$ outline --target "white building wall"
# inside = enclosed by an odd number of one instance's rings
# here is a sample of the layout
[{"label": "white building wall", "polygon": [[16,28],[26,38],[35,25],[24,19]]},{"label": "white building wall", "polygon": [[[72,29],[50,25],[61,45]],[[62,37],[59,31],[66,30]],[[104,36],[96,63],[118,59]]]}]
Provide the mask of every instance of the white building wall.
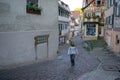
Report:
[{"label": "white building wall", "polygon": [[[55,58],[56,54],[58,47],[58,7],[57,9],[58,5],[57,0],[50,0],[52,1],[46,0],[39,0],[39,3],[42,8],[42,10],[41,15],[31,14],[26,13],[26,0],[0,0],[0,39],[0,68],[3,66],[13,65],[23,63],[34,62],[35,60],[35,56],[36,56],[35,52],[34,37],[40,35],[49,35],[48,44],[48,58],[43,58],[43,60]],[[41,55],[43,55],[47,52],[42,52]],[[51,9],[52,11],[49,10]]]}]

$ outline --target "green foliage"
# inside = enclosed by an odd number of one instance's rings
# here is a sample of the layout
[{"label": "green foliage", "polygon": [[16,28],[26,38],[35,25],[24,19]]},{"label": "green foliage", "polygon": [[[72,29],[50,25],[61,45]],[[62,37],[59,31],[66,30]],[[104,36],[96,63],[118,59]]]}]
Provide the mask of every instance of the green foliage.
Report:
[{"label": "green foliage", "polygon": [[28,2],[26,6],[26,9],[29,10],[37,11],[41,11],[42,9],[35,4],[34,4],[30,2]]},{"label": "green foliage", "polygon": [[99,19],[100,17],[97,15],[96,17]]},{"label": "green foliage", "polygon": [[83,13],[81,8],[76,8],[75,11],[79,11],[81,16],[82,12]]},{"label": "green foliage", "polygon": [[97,19],[97,15],[96,17],[95,15],[91,18],[96,19]]},{"label": "green foliage", "polygon": [[83,47],[86,51],[90,51],[90,48],[88,47]]},{"label": "green foliage", "polygon": [[92,16],[89,16],[85,15],[85,18],[89,19],[93,18],[94,19],[99,19],[100,17],[95,15],[91,17]]},{"label": "green foliage", "polygon": [[106,42],[104,40],[103,47],[105,50],[107,47],[108,46]]},{"label": "green foliage", "polygon": [[91,16],[86,16],[85,14],[85,18],[90,19],[91,19]]},{"label": "green foliage", "polygon": [[97,47],[101,47],[105,49],[107,48],[107,43],[103,40],[105,39],[102,39],[98,40],[91,40],[86,42],[90,45],[87,47],[82,47],[88,51],[92,51],[93,49]]}]

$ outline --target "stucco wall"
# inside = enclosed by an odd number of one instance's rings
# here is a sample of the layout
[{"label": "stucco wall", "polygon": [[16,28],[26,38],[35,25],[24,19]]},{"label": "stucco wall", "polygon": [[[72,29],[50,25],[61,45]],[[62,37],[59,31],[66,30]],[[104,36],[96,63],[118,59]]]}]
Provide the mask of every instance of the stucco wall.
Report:
[{"label": "stucco wall", "polygon": [[[112,43],[114,39],[113,38],[113,31],[111,30],[105,30],[105,40],[108,45],[108,46],[112,48],[113,43],[112,45],[111,41]],[[108,40],[109,39],[111,40]]]},{"label": "stucco wall", "polygon": [[28,30],[26,31],[33,30],[43,30],[47,28],[48,29],[56,29],[57,31],[57,27],[58,28],[56,24],[58,23],[58,10],[57,6],[58,8],[57,0],[51,0],[53,1],[45,0],[40,0],[39,2],[39,6],[41,6],[42,10],[41,15],[30,14],[26,13],[26,0],[0,0],[0,31],[19,31],[23,30],[25,31]]},{"label": "stucco wall", "polygon": [[[120,22],[119,18],[115,17],[114,16],[114,20],[113,29],[109,30],[111,29],[105,29],[105,34],[104,38],[108,45],[109,47],[110,45],[111,50],[115,52],[120,52],[120,43],[118,44],[116,44],[116,36],[117,34],[119,39],[120,38],[119,34],[120,36],[120,31],[118,30],[117,29],[119,29]],[[107,17],[113,15],[114,11],[113,8],[114,10],[114,6],[111,7],[107,10],[105,12],[105,17]],[[105,27],[112,28],[112,25],[105,25]],[[114,28],[118,28],[115,30],[114,29]]]},{"label": "stucco wall", "polygon": [[[113,47],[113,51],[118,52],[120,52],[120,31],[113,31],[113,37],[114,41],[112,42],[113,46],[111,47]],[[118,35],[118,37],[119,43],[117,43],[116,35]]]},{"label": "stucco wall", "polygon": [[[110,45],[111,50],[115,52],[120,52],[120,43],[116,43],[116,35],[118,35],[118,39],[120,40],[120,35],[119,37],[120,33],[119,31],[107,30],[105,30],[105,42],[106,40],[107,44],[111,44]],[[109,39],[110,37],[110,43],[109,42],[108,38]]]},{"label": "stucco wall", "polygon": [[[34,41],[34,37],[38,35],[45,35],[45,34],[49,35],[48,43],[48,58],[45,59],[50,59],[55,57],[58,47],[58,7],[57,0],[39,0],[39,6],[43,7],[42,8],[42,10],[41,15],[30,14],[26,13],[26,0],[0,0],[0,39],[0,68],[1,66],[5,66],[12,65],[21,63],[34,62],[35,60],[35,52]],[[42,52],[40,53],[44,55],[44,52]]]}]

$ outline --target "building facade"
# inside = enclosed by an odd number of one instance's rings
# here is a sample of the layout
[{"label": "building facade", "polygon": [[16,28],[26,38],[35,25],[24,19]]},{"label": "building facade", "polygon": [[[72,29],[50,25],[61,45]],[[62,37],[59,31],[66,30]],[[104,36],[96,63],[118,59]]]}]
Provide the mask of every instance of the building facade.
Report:
[{"label": "building facade", "polygon": [[84,15],[83,20],[84,34],[84,40],[97,40],[99,36],[100,37],[103,37],[104,35],[104,19],[105,13],[104,15],[105,7],[105,0],[85,0],[83,4],[84,4],[82,9],[83,11],[83,17]]},{"label": "building facade", "polygon": [[71,14],[70,26],[70,34],[69,32],[70,39],[74,37],[75,35],[75,27],[76,21],[75,23],[75,19]]},{"label": "building facade", "polygon": [[105,19],[106,19],[105,26],[105,34],[104,38],[108,45],[112,50],[112,51],[116,52],[120,52],[120,0],[106,0],[106,4]]},{"label": "building facade", "polygon": [[[53,1],[45,0],[0,0],[0,41],[0,68],[6,66],[21,64],[26,63],[32,63],[37,61],[41,61],[55,58],[57,52],[58,46],[58,5],[58,0],[51,0]],[[51,9],[52,11],[49,10]]]},{"label": "building facade", "polygon": [[62,1],[60,0],[58,0],[58,9],[59,13],[58,18],[58,22],[59,36],[59,44],[64,44],[65,43],[68,38],[69,40],[69,34],[70,20],[70,11],[69,6]]},{"label": "building facade", "polygon": [[71,22],[74,22],[74,31],[75,29],[74,33],[76,37],[80,32],[81,28],[81,26],[80,15],[80,11],[71,11],[71,16],[73,21]]}]

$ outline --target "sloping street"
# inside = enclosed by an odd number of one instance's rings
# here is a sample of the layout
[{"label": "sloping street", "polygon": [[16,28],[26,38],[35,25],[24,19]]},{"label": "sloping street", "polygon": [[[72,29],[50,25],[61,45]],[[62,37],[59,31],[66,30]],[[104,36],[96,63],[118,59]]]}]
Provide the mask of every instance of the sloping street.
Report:
[{"label": "sloping street", "polygon": [[67,55],[67,50],[69,46],[70,45],[63,45],[59,47],[59,51],[58,56],[55,60],[49,61],[44,62],[36,63],[29,65],[15,68],[9,69],[0,70],[0,80],[76,80],[86,73],[90,72],[97,68],[97,67],[99,64],[100,63],[98,59],[88,53],[88,52],[83,49],[83,41],[79,36],[74,38],[75,43],[79,51],[79,55],[76,56],[76,63],[75,67],[71,67],[70,64],[69,55]]},{"label": "sloping street", "polygon": [[120,0],[0,0],[0,80],[120,80]]},{"label": "sloping street", "polygon": [[89,53],[99,59],[100,63],[98,67],[94,70],[85,74],[81,77],[77,80],[120,80],[120,71],[119,73],[120,69],[120,57],[115,55],[116,54],[106,49],[101,48],[97,48],[95,49]]}]

